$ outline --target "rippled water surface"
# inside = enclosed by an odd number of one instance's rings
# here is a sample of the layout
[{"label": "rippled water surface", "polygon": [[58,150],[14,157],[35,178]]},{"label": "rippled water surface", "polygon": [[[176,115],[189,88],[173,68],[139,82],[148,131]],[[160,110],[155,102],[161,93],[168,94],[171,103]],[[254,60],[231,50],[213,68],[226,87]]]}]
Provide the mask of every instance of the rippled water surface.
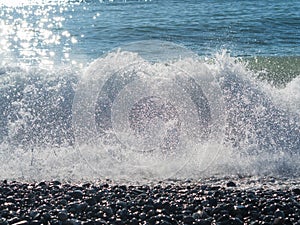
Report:
[{"label": "rippled water surface", "polygon": [[300,55],[300,1],[207,1],[178,1],[174,0],[170,1],[100,1],[96,0],[88,1],[78,1],[20,0],[18,1],[1,1],[0,21],[1,25],[0,40],[0,49],[2,58],[9,60],[16,58],[30,63],[34,62],[51,63],[51,61],[82,63],[99,56],[103,53],[122,44],[138,40],[151,39],[167,40],[184,45],[202,55],[210,55],[221,48],[225,48],[231,51],[233,55],[245,56],[262,55]]}]

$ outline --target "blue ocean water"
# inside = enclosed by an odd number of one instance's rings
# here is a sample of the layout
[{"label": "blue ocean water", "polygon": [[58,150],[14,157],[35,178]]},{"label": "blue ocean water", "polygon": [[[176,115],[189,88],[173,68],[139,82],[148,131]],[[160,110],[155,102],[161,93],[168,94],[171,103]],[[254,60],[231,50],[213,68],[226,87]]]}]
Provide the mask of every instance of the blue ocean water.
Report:
[{"label": "blue ocean water", "polygon": [[[199,176],[199,173],[208,175],[221,173],[272,174],[296,175],[300,173],[300,119],[300,0],[286,1],[277,0],[251,1],[192,0],[180,1],[138,0],[80,0],[0,0],[0,143],[0,158],[2,173],[0,177],[19,177],[28,178],[53,177],[82,179],[107,174],[118,177],[127,173],[138,177]],[[74,147],[78,138],[78,126],[80,127],[79,136],[98,136],[89,126],[95,124],[90,121],[100,115],[98,130],[107,124],[117,133],[118,144],[113,146],[114,139],[87,146]],[[150,55],[164,61],[174,55],[199,57],[196,62],[187,60],[172,62],[169,70],[162,64],[149,65],[136,55],[114,51],[122,46],[142,56]],[[123,134],[134,127],[130,121],[143,121],[140,113],[135,119],[132,115],[134,109],[152,108],[152,112],[142,115],[148,119],[138,125],[150,126],[149,130],[144,131],[143,142]],[[152,149],[156,140],[162,137],[163,148],[168,150],[179,143],[176,157],[171,154],[172,163],[167,166],[167,156],[139,155],[136,150]],[[200,127],[194,126],[195,116],[206,118]],[[160,97],[153,98],[154,92],[148,85],[159,81],[155,86]],[[180,136],[185,136],[184,141],[177,140],[171,145],[168,138]],[[138,70],[142,75],[136,75],[138,81],[126,74]],[[164,158],[160,169],[152,162]],[[127,116],[119,112],[128,112],[131,118],[129,122],[123,119]],[[151,97],[143,101],[143,95],[149,90]],[[192,132],[190,130],[201,130],[201,138]],[[157,78],[147,77],[149,73],[159,74]],[[136,147],[128,154],[128,145]],[[180,79],[172,87],[172,79]],[[128,101],[119,96],[131,96]],[[178,76],[171,78],[170,70]],[[182,162],[179,167],[177,162],[180,157]],[[106,112],[99,112],[98,105]],[[89,117],[91,108],[96,110]],[[184,69],[184,76],[178,69]],[[178,78],[189,76],[193,79]],[[171,102],[161,102],[165,98]],[[125,106],[129,102],[135,106]],[[179,95],[173,100],[172,95]],[[183,157],[179,152],[186,152]]]},{"label": "blue ocean water", "polygon": [[2,0],[0,17],[1,21],[1,56],[10,59],[11,55],[19,59],[39,62],[42,58],[51,60],[66,61],[78,58],[86,61],[97,58],[102,54],[125,43],[139,40],[156,39],[174,42],[185,46],[201,55],[208,56],[223,48],[227,49],[235,56],[300,56],[300,31],[299,27],[300,9],[299,1],[223,1],[215,0],[195,1],[191,0],[183,1],[160,1],[156,0],[148,1],[100,1],[96,0],[90,1],[40,1],[36,0],[6,1]]}]

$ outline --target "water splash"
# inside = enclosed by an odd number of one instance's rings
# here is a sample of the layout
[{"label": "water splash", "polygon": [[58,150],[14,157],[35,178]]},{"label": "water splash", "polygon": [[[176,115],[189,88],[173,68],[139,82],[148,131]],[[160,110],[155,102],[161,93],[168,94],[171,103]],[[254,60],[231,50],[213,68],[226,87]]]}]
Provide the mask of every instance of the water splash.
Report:
[{"label": "water splash", "polygon": [[[154,41],[150,57],[143,49],[143,54],[139,54],[135,45],[129,45],[105,55],[92,63],[82,75],[70,70],[63,69],[55,73],[39,70],[26,72],[21,69],[3,68],[1,78],[1,100],[2,104],[1,131],[1,178],[38,179],[86,179],[90,180],[106,177],[113,179],[164,179],[169,177],[184,178],[195,178],[203,176],[236,174],[257,175],[271,174],[295,176],[299,176],[299,150],[300,146],[299,133],[299,91],[297,87],[299,79],[295,79],[283,89],[278,89],[255,78],[256,74],[246,68],[245,63],[223,52],[208,60],[200,59],[191,52],[171,43]],[[168,58],[162,57],[158,51],[169,52]],[[141,41],[137,46],[143,46]],[[151,42],[146,42],[148,47]]]}]

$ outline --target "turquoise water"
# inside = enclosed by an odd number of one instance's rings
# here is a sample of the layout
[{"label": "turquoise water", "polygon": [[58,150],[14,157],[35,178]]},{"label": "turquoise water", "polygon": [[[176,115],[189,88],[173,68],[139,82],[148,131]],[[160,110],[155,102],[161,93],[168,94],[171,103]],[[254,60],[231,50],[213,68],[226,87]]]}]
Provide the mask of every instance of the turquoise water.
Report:
[{"label": "turquoise water", "polygon": [[58,177],[64,179],[77,179],[107,176],[131,178],[164,178],[172,176],[191,177],[220,174],[270,174],[299,176],[300,122],[300,1],[247,1],[193,0],[149,1],[49,0],[0,0],[0,169],[4,171],[0,178],[14,178],[37,179]]}]

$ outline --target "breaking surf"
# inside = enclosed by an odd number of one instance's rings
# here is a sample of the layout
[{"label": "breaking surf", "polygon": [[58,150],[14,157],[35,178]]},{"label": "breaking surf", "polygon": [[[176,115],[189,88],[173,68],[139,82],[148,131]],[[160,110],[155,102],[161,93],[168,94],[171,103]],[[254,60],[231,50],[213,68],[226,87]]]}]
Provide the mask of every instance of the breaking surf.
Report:
[{"label": "breaking surf", "polygon": [[296,87],[299,82],[299,76],[279,87],[260,79],[263,70],[256,71],[249,60],[232,57],[225,51],[218,52],[214,57],[204,58],[183,47],[169,42],[157,41],[143,41],[129,44],[108,53],[93,62],[84,70],[75,70],[65,66],[54,71],[35,68],[25,70],[19,67],[8,66],[1,68],[1,156],[2,178],[38,179],[94,179],[108,177],[114,179],[137,179],[195,178],[204,176],[234,174],[255,175],[269,174],[294,176],[299,175],[300,126],[299,121],[299,91]]}]

